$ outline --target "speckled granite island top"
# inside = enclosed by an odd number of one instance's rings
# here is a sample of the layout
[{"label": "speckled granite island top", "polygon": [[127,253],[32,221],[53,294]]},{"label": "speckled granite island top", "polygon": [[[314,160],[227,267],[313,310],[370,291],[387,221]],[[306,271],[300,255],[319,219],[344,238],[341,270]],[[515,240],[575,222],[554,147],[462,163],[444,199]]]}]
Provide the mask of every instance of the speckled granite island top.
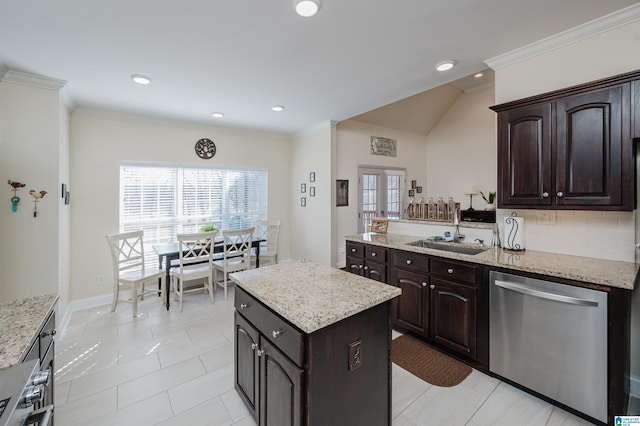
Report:
[{"label": "speckled granite island top", "polygon": [[231,274],[230,277],[234,282],[274,311],[306,333],[311,333],[398,296],[402,293],[399,288],[385,284],[313,262],[289,262]]},{"label": "speckled granite island top", "polygon": [[[456,259],[475,263],[550,276],[626,289],[633,290],[640,265],[635,263],[608,260],[527,250],[520,252],[509,251],[501,249],[488,249],[479,254],[469,255],[407,245],[408,243],[424,239],[424,237],[395,234],[382,234],[366,233],[361,235],[347,236],[346,240],[436,256],[444,258]],[[478,247],[474,244],[462,244],[473,247]]]},{"label": "speckled granite island top", "polygon": [[58,299],[57,293],[48,295],[25,298],[0,304],[0,346],[0,369],[9,367],[20,363],[36,334],[41,328],[49,313]]}]

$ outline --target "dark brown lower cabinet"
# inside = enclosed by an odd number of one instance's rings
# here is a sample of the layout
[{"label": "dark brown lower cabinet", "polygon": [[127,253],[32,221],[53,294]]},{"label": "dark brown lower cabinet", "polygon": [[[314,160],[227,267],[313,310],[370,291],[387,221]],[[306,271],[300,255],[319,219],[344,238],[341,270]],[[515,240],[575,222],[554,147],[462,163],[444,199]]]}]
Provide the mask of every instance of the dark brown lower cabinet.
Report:
[{"label": "dark brown lower cabinet", "polygon": [[343,424],[353,426],[391,426],[391,329],[389,320],[390,302],[385,302],[308,334],[303,332],[271,310],[238,286],[235,292],[235,389],[259,426],[319,426]]},{"label": "dark brown lower cabinet", "polygon": [[402,295],[394,300],[392,308],[392,322],[394,326],[405,329],[422,336],[427,337],[429,332],[428,322],[429,318],[429,290],[428,286],[429,278],[427,275],[402,269],[396,268],[393,275],[392,273],[393,281],[389,283],[402,289]]},{"label": "dark brown lower cabinet", "polygon": [[476,358],[477,326],[477,288],[434,278],[433,277],[430,286],[430,337],[436,342],[471,358]]}]

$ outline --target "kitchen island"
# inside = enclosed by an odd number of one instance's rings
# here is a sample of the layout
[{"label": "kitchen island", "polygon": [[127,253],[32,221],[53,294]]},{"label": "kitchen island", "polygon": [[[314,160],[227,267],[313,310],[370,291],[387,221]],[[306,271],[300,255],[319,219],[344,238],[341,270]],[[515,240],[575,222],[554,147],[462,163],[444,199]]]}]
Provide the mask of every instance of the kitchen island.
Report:
[{"label": "kitchen island", "polygon": [[368,425],[391,425],[391,329],[389,319],[390,301],[402,293],[398,288],[312,262],[292,262],[231,274],[231,278],[237,285],[235,296],[235,389],[259,425],[324,425],[331,424]]}]

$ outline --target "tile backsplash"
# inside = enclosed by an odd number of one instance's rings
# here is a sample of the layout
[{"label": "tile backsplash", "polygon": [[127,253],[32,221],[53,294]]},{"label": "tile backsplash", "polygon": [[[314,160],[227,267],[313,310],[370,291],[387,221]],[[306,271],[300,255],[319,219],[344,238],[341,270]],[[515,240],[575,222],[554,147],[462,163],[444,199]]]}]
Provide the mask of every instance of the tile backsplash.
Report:
[{"label": "tile backsplash", "polygon": [[[504,218],[510,216],[515,212],[519,216],[524,218],[524,247],[528,250],[556,253],[604,259],[631,262],[635,262],[635,212],[540,210],[497,209],[496,219],[500,229],[500,237],[504,242]],[[417,221],[399,220],[401,221],[390,221],[388,232],[426,237],[432,235],[441,235],[446,231],[453,231],[452,224],[436,224]],[[466,236],[464,241],[473,244],[476,238],[483,239],[487,246],[491,240],[491,226],[486,224],[474,226],[461,223],[461,232]]]}]

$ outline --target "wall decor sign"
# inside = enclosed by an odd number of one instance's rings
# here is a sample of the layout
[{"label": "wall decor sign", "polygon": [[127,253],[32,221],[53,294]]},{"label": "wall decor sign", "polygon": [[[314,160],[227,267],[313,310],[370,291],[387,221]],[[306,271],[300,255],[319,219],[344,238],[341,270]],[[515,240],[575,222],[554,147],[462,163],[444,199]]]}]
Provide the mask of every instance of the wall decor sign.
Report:
[{"label": "wall decor sign", "polygon": [[379,155],[383,156],[396,157],[397,145],[397,140],[393,139],[371,136],[371,155]]},{"label": "wall decor sign", "polygon": [[196,142],[195,147],[195,151],[198,156],[203,159],[209,159],[213,157],[216,153],[216,148],[215,143],[211,140],[207,138],[202,138]]}]

